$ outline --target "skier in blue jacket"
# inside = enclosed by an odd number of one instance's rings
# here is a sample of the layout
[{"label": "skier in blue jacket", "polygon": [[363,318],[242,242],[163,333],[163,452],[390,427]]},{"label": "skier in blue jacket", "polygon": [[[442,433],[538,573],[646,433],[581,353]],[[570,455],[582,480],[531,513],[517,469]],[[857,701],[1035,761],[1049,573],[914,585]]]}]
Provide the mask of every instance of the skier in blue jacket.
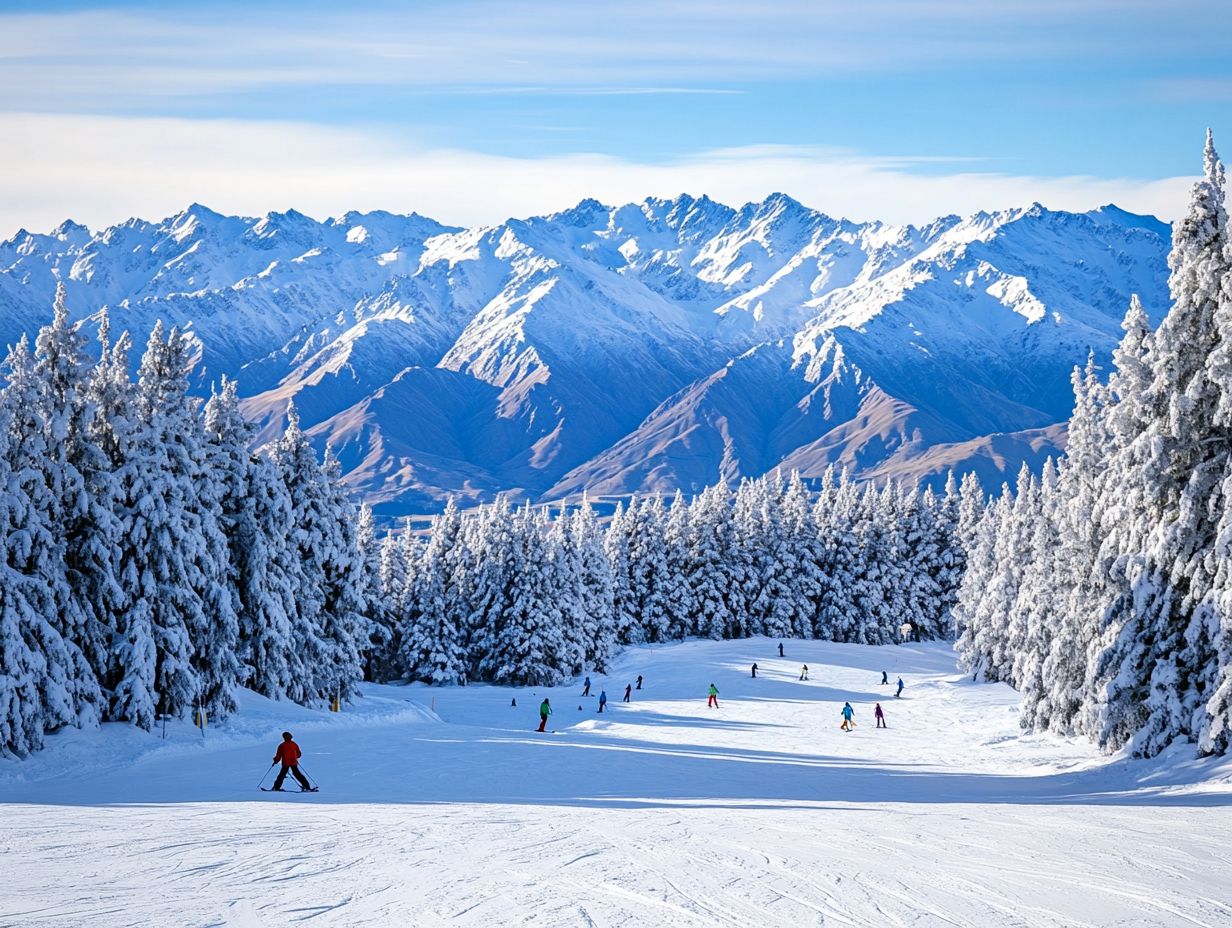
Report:
[{"label": "skier in blue jacket", "polygon": [[841,712],[843,719],[840,729],[850,732],[854,727],[854,711],[850,703],[846,702]]}]

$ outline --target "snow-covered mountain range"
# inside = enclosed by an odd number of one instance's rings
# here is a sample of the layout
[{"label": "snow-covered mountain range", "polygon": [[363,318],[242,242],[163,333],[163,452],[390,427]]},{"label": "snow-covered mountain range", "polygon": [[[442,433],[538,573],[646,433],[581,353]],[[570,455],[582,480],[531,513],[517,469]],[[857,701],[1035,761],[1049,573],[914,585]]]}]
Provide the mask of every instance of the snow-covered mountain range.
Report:
[{"label": "snow-covered mountain range", "polygon": [[787,466],[814,477],[836,462],[863,476],[935,479],[951,467],[976,470],[987,484],[1060,448],[1071,405],[1069,371],[1091,351],[1108,356],[1131,294],[1137,291],[1154,319],[1167,309],[1168,225],[1109,206],[1083,215],[1030,208],[941,219],[921,228],[838,220],[777,194],[738,209],[689,196],[610,207],[589,199],[561,213],[472,229],[453,228],[414,214],[350,213],[321,223],[294,211],[253,218],[223,216],[197,204],[159,223],[134,219],[96,233],[69,221],[45,236],[21,231],[0,245],[0,339],[9,343],[48,320],[56,280],[67,283],[70,311],[87,321],[109,306],[113,327],[129,327],[140,345],[157,317],[182,326],[199,339],[202,390],[223,373],[237,377],[249,412],[272,437],[293,399],[316,440],[333,443],[352,485],[386,514],[435,511],[450,494],[472,502],[511,490],[533,499],[685,489]]}]

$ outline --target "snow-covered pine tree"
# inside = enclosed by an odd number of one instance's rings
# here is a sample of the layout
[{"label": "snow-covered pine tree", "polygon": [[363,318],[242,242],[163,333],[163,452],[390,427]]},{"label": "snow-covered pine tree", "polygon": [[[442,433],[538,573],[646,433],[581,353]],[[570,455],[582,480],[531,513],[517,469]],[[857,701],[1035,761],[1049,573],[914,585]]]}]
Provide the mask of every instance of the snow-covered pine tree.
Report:
[{"label": "snow-covered pine tree", "polygon": [[0,755],[24,756],[43,747],[45,734],[78,722],[80,715],[75,694],[85,683],[77,677],[84,662],[50,621],[59,606],[55,585],[66,586],[62,573],[57,582],[54,573],[58,544],[43,513],[32,502],[29,491],[31,482],[43,479],[35,472],[18,473],[10,464],[15,438],[9,419],[11,396],[0,402],[0,436],[4,453],[0,454]]},{"label": "snow-covered pine tree", "polygon": [[8,382],[0,396],[0,404],[5,408],[7,428],[2,449],[8,461],[11,478],[24,497],[31,532],[37,534],[39,540],[20,568],[38,588],[47,590],[52,595],[46,619],[60,636],[62,653],[69,660],[64,681],[79,724],[91,724],[99,720],[101,695],[98,679],[79,644],[89,633],[90,617],[71,587],[66,558],[64,501],[66,485],[75,482],[76,472],[68,463],[60,443],[61,417],[47,379],[39,374],[24,336],[9,352],[5,365]]},{"label": "snow-covered pine tree", "polygon": [[628,558],[629,595],[638,630],[637,641],[659,642],[667,640],[668,618],[666,601],[668,564],[665,542],[666,514],[661,497],[654,495],[645,497],[636,507],[631,503],[626,518],[629,533]]},{"label": "snow-covered pine tree", "polygon": [[466,625],[467,611],[461,588],[463,541],[462,518],[455,501],[451,498],[442,514],[434,518],[428,542],[422,553],[410,592],[411,605],[406,614],[401,636],[400,665],[406,678],[436,685],[465,684],[467,679]]},{"label": "snow-covered pine tree", "polygon": [[[40,461],[51,492],[49,513],[53,535],[63,542],[67,586],[71,600],[53,621],[68,643],[81,651],[91,670],[79,674],[85,688],[74,696],[84,722],[107,709],[97,684],[106,674],[114,627],[112,611],[121,594],[115,578],[114,552],[117,531],[110,461],[94,439],[94,422],[99,411],[89,397],[93,365],[86,348],[86,336],[69,320],[64,283],[57,284],[52,322],[40,330],[35,344],[34,377],[38,385],[38,406],[34,418],[41,426],[43,449],[31,458]],[[108,337],[105,310],[98,326],[104,346]]]},{"label": "snow-covered pine tree", "polygon": [[892,511],[894,523],[893,529],[898,562],[896,600],[901,606],[903,619],[911,622],[917,636],[926,640],[945,636],[945,607],[937,578],[943,570],[944,543],[939,531],[939,505],[930,487],[922,495],[915,486],[901,485],[897,490]]},{"label": "snow-covered pine tree", "polygon": [[1147,466],[1156,459],[1145,436],[1166,407],[1153,393],[1153,338],[1145,312],[1135,294],[1122,325],[1125,334],[1113,357],[1114,370],[1110,379],[1108,415],[1110,442],[1108,472],[1095,517],[1101,540],[1094,575],[1102,608],[1096,618],[1100,625],[1089,655],[1079,727],[1107,751],[1120,749],[1144,723],[1149,682],[1148,647],[1145,630],[1148,617],[1156,614],[1156,597],[1167,595],[1163,572],[1146,552],[1148,541],[1163,515],[1162,480]]},{"label": "snow-covered pine tree", "polygon": [[1057,505],[1044,513],[1058,528],[1042,557],[1054,562],[1038,585],[1048,583],[1053,602],[1053,616],[1038,621],[1049,623],[1051,639],[1038,681],[1030,685],[1046,691],[1033,725],[1068,734],[1076,727],[1084,701],[1091,647],[1098,633],[1100,617],[1107,604],[1103,584],[1097,580],[1100,538],[1098,531],[1100,501],[1105,495],[1113,440],[1109,425],[1109,391],[1098,378],[1093,354],[1082,371],[1074,370],[1075,412],[1071,418],[1066,456],[1056,489]]},{"label": "snow-covered pine tree", "polygon": [[1000,643],[1008,633],[1008,591],[1004,576],[1005,558],[1010,548],[1010,536],[1013,531],[1013,498],[1008,486],[1003,484],[1001,495],[987,508],[983,517],[976,523],[968,551],[968,566],[960,591],[955,616],[960,632],[955,646],[962,665],[976,681],[997,681],[1005,679],[1006,671],[999,658]]},{"label": "snow-covered pine tree", "polygon": [[1147,755],[1157,753],[1178,737],[1196,738],[1201,729],[1214,682],[1209,674],[1216,664],[1213,639],[1219,623],[1212,603],[1213,579],[1209,554],[1216,535],[1219,485],[1228,467],[1232,430],[1227,423],[1222,383],[1211,373],[1221,371],[1222,345],[1232,334],[1221,330],[1218,312],[1222,280],[1228,269],[1224,171],[1208,132],[1202,180],[1195,184],[1186,216],[1174,226],[1169,285],[1174,304],[1154,335],[1154,393],[1167,402],[1166,414],[1149,427],[1152,457],[1147,470],[1162,477],[1163,517],[1148,550],[1165,571],[1173,595],[1155,600],[1160,605],[1145,629],[1153,648],[1147,720],[1135,737],[1134,751]]},{"label": "snow-covered pine tree", "polygon": [[[379,612],[386,624],[386,643],[383,651],[371,660],[371,673],[374,679],[382,680],[396,677],[399,673],[399,655],[402,644],[401,631],[405,617],[404,602],[418,559],[419,543],[415,540],[409,519],[405,519],[403,530],[386,532],[380,543],[379,586]],[[415,545],[410,549],[411,565],[407,563],[407,544]],[[378,611],[370,606],[370,612]]]},{"label": "snow-covered pine tree", "polygon": [[[1045,463],[1038,484],[1038,506],[1033,509],[1027,531],[1028,554],[1013,609],[1023,633],[1021,643],[1010,655],[1010,670],[1007,677],[1022,693],[1020,723],[1025,729],[1045,725],[1051,714],[1051,684],[1046,667],[1058,636],[1059,628],[1069,618],[1064,614],[1065,592],[1059,583],[1059,577],[1076,575],[1077,570],[1065,556],[1071,547],[1063,535],[1063,515],[1065,503],[1053,461],[1050,457]],[[1085,660],[1085,650],[1069,655],[1080,668]],[[1074,679],[1071,671],[1066,679]]]},{"label": "snow-covered pine tree", "polygon": [[358,513],[356,527],[356,545],[359,561],[360,586],[366,606],[368,637],[363,646],[365,678],[369,680],[377,680],[387,657],[393,636],[393,619],[382,586],[382,541],[378,535],[372,506],[363,502]]},{"label": "snow-covered pine tree", "polygon": [[545,524],[542,514],[524,506],[511,518],[509,559],[503,601],[492,622],[485,630],[490,639],[481,665],[484,678],[501,685],[530,686],[550,686],[558,684],[568,674],[561,664],[561,656],[570,652],[564,638],[560,613],[551,596],[552,589]]},{"label": "snow-covered pine tree", "polygon": [[677,490],[668,511],[664,529],[665,562],[664,591],[664,600],[667,623],[665,634],[666,640],[680,640],[692,633],[697,612],[693,586],[688,577],[691,554],[695,544],[690,506],[684,501],[682,492]]},{"label": "snow-covered pine tree", "polygon": [[780,510],[785,549],[790,560],[788,601],[791,633],[794,637],[809,638],[813,637],[817,612],[828,582],[824,572],[824,552],[813,515],[813,499],[798,471],[793,470],[789,478],[786,492],[783,497]]},{"label": "snow-covered pine tree", "polygon": [[294,571],[288,562],[287,539],[290,526],[290,504],[283,485],[268,459],[249,453],[256,431],[240,411],[236,381],[224,377],[220,391],[213,394],[204,409],[207,465],[211,476],[219,490],[220,526],[226,538],[229,556],[228,582],[236,615],[238,642],[237,656],[242,667],[241,678],[247,686],[273,699],[283,698],[292,685],[293,663],[290,616],[294,611]]},{"label": "snow-covered pine tree", "polygon": [[564,503],[557,518],[551,521],[547,537],[549,576],[548,585],[559,612],[564,645],[559,660],[566,675],[581,673],[586,667],[586,657],[590,642],[590,634],[584,609],[585,596],[582,581],[581,551],[571,530],[571,524]]},{"label": "snow-covered pine tree", "polygon": [[518,562],[514,551],[520,541],[515,532],[514,515],[505,497],[499,497],[494,503],[486,507],[468,527],[468,545],[473,552],[472,567],[465,584],[465,600],[469,609],[469,636],[468,647],[474,680],[492,681],[503,666],[502,653],[504,629],[508,620],[513,574]]},{"label": "snow-covered pine tree", "polygon": [[643,639],[631,570],[630,555],[637,518],[638,501],[631,497],[627,510],[622,502],[618,502],[605,534],[604,545],[612,573],[613,611],[618,644],[638,643]]},{"label": "snow-covered pine tree", "polygon": [[825,560],[823,571],[828,579],[817,613],[815,637],[832,641],[853,641],[859,607],[855,599],[857,577],[862,556],[859,546],[859,535],[865,515],[857,487],[844,470],[833,483],[833,472],[828,472],[818,499],[814,506],[813,515]]},{"label": "snow-covered pine tree", "polygon": [[335,697],[345,700],[351,698],[362,675],[361,645],[366,631],[358,574],[358,556],[354,537],[353,510],[329,472],[330,456],[321,464],[299,425],[298,414],[293,404],[288,407],[286,432],[272,447],[272,459],[277,466],[291,502],[291,548],[299,564],[296,607],[292,620],[292,638],[301,671],[289,696],[302,704]]},{"label": "snow-covered pine tree", "polygon": [[793,630],[793,618],[796,614],[794,578],[797,571],[796,553],[789,544],[782,518],[783,482],[779,473],[743,482],[737,493],[735,516],[737,549],[745,574],[743,601],[745,605],[745,634],[762,634],[778,638],[789,636]]},{"label": "snow-covered pine tree", "polygon": [[614,611],[612,569],[604,549],[604,534],[589,499],[583,498],[581,505],[571,516],[569,529],[578,553],[583,614],[586,624],[586,647],[584,667],[605,673],[609,661],[617,649],[617,631]]},{"label": "snow-covered pine tree", "polygon": [[218,490],[207,468],[199,403],[187,395],[191,348],[176,328],[167,333],[160,322],[151,334],[141,365],[132,404],[136,423],[118,469],[121,526],[119,580],[125,599],[117,624],[123,640],[119,655],[123,673],[114,691],[117,715],[149,729],[159,708],[176,716],[197,705],[219,716],[235,708],[234,690],[241,672],[236,658],[238,629],[227,581],[227,544],[219,524]]},{"label": "snow-covered pine tree", "polygon": [[695,618],[692,633],[706,638],[719,639],[732,636],[737,623],[731,606],[734,584],[732,557],[734,545],[734,519],[730,493],[725,483],[719,483],[705,489],[690,505],[690,522],[692,529],[693,544],[689,550],[685,569],[686,581],[692,590],[695,607]]}]

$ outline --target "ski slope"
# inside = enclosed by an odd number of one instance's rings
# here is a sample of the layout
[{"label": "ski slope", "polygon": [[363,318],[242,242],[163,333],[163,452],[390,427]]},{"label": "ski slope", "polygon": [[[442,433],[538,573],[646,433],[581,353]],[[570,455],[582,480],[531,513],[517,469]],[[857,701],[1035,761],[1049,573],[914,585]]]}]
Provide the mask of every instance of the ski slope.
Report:
[{"label": "ski slope", "polygon": [[[868,647],[788,640],[783,660],[769,639],[631,648],[592,690],[606,689],[610,703],[602,716],[577,685],[548,690],[371,686],[360,703],[335,716],[247,696],[241,713],[220,730],[171,726],[166,739],[122,726],[57,735],[46,752],[24,761],[0,761],[0,926],[554,926],[1159,926],[1232,925],[1232,761],[1195,761],[1187,747],[1150,762],[1103,758],[1082,742],[1021,734],[1016,723],[1017,697],[1003,685],[974,685],[960,677],[945,646]],[[283,728],[292,729],[321,792],[273,794],[256,790]],[[547,694],[555,709],[547,734],[536,734],[538,702]],[[838,728],[844,699],[855,707],[858,729],[846,734]],[[901,700],[880,683],[882,668],[908,684]],[[622,706],[623,687],[641,673],[645,687]],[[872,705],[885,706],[889,729],[873,728]],[[705,695],[711,681],[720,691],[720,708],[707,709]]]}]

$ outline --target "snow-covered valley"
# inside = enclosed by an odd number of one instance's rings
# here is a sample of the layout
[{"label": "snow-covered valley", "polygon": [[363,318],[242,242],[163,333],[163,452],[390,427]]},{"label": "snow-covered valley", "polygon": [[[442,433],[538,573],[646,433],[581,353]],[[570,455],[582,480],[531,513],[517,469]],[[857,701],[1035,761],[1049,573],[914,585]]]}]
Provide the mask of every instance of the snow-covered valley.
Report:
[{"label": "snow-covered valley", "polygon": [[[161,736],[124,725],[63,731],[30,759],[0,761],[1,924],[17,926],[187,926],[584,925],[1221,926],[1232,922],[1232,761],[1194,761],[1188,745],[1148,762],[1104,757],[1083,741],[1023,734],[1017,726],[1018,695],[1003,685],[973,684],[959,674],[944,643],[875,647],[788,640],[783,659],[770,639],[629,648],[582,699],[580,681],[550,690],[366,686],[364,699],[337,715],[246,695],[240,713],[204,736],[181,721]],[[262,794],[256,788],[283,727],[292,729],[321,793]],[[547,734],[534,732],[544,695],[554,708]],[[855,708],[855,732],[838,729],[844,700]],[[880,700],[890,727],[876,730],[871,709]],[[620,697],[640,673],[645,683],[626,706]],[[719,709],[707,708],[705,694],[712,681],[719,690]],[[604,688],[611,702],[597,715],[595,697]],[[898,676],[907,684],[900,700],[892,694]]]}]

